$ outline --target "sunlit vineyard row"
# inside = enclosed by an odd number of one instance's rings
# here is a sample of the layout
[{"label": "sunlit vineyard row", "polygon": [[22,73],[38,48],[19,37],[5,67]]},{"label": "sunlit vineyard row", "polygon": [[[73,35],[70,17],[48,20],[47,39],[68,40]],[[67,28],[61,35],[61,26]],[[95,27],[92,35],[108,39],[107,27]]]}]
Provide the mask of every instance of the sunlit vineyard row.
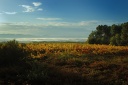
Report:
[{"label": "sunlit vineyard row", "polygon": [[51,54],[57,57],[58,56],[64,54],[64,53],[73,55],[77,57],[88,56],[96,56],[105,55],[106,57],[109,56],[124,55],[128,54],[128,46],[119,46],[103,45],[94,45],[86,44],[70,43],[41,43],[39,44],[25,44],[27,45],[23,48],[27,51],[31,53],[31,57],[40,58],[48,55]]}]

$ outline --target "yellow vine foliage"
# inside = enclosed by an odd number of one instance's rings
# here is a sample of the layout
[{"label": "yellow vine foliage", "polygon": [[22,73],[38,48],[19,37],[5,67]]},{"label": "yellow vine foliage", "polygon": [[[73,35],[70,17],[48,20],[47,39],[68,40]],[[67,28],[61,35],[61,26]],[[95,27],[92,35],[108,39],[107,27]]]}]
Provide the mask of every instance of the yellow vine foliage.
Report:
[{"label": "yellow vine foliage", "polygon": [[30,52],[32,57],[37,58],[38,58],[52,54],[53,56],[57,56],[65,54],[75,55],[75,56],[79,57],[83,55],[95,56],[100,55],[109,55],[107,56],[112,55],[123,55],[128,54],[128,46],[120,46],[104,45],[92,45],[88,44],[72,43],[37,43],[39,44],[35,43],[31,43],[29,44],[25,44],[27,45],[23,48],[27,51]]}]

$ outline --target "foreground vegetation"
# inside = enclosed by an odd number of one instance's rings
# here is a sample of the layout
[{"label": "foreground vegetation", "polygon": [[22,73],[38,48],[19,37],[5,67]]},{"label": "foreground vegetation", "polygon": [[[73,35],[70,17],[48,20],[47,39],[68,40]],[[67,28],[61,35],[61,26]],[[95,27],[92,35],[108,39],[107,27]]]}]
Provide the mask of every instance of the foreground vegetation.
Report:
[{"label": "foreground vegetation", "polygon": [[36,84],[51,85],[101,85],[127,85],[128,83],[128,47],[126,46],[121,46],[101,45],[93,45],[78,43],[38,43],[20,44],[16,41],[15,40],[4,43],[0,43],[0,84],[12,84],[16,85],[23,84],[38,85]]}]

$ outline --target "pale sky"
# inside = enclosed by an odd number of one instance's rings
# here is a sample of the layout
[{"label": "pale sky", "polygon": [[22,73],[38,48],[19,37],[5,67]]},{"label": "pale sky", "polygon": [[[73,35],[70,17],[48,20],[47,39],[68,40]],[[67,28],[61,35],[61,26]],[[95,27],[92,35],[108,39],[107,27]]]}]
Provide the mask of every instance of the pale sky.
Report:
[{"label": "pale sky", "polygon": [[8,35],[15,38],[16,37],[30,37],[49,38],[87,38],[90,33],[99,25],[107,25],[118,24],[123,23],[128,21],[128,0],[0,0],[0,36],[2,36],[9,37],[6,35]]}]

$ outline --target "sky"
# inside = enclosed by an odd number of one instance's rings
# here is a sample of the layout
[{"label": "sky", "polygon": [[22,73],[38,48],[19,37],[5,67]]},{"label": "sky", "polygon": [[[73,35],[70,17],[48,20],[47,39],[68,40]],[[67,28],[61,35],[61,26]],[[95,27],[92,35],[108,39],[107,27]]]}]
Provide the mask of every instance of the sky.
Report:
[{"label": "sky", "polygon": [[128,21],[128,0],[0,0],[0,38],[5,38],[9,37],[13,38],[17,38],[21,37],[26,38],[53,38],[87,38],[92,31],[95,30],[98,25],[105,25],[120,24]]}]

